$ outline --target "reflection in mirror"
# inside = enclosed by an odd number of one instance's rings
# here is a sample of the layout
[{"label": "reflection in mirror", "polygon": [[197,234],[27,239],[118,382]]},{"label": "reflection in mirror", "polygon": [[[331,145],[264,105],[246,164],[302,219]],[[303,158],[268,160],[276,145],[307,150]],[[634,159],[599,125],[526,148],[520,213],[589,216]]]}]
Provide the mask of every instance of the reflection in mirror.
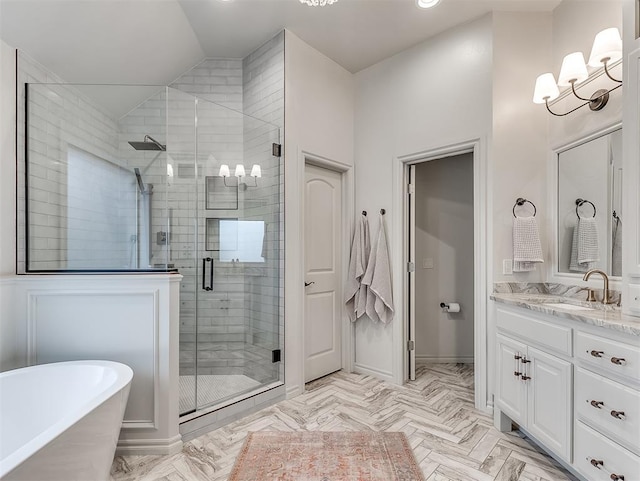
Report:
[{"label": "reflection in mirror", "polygon": [[612,132],[558,153],[558,273],[583,273],[593,268],[601,269],[611,276],[621,276],[622,228],[621,194],[622,176],[622,141],[621,128]]}]

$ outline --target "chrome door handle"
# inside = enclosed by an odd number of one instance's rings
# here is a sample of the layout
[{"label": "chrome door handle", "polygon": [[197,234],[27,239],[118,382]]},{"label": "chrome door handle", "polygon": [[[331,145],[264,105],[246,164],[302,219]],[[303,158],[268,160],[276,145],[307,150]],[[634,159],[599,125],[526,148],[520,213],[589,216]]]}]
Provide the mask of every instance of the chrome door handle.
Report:
[{"label": "chrome door handle", "polygon": [[313,281],[309,282],[304,282],[304,286],[307,287],[313,284],[315,284],[315,282]]}]

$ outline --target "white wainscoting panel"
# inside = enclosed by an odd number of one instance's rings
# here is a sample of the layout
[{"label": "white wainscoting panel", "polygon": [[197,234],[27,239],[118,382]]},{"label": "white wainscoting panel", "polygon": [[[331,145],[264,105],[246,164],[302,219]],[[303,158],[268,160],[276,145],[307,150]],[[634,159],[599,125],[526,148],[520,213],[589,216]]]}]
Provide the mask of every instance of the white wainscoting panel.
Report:
[{"label": "white wainscoting panel", "polygon": [[72,360],[91,359],[111,360],[124,363],[133,368],[134,374],[124,419],[126,428],[146,427],[157,427],[157,390],[159,386],[157,344],[158,314],[158,290],[139,289],[135,292],[118,290],[104,292],[88,291],[29,291],[28,296],[28,354],[29,364],[40,364]]}]

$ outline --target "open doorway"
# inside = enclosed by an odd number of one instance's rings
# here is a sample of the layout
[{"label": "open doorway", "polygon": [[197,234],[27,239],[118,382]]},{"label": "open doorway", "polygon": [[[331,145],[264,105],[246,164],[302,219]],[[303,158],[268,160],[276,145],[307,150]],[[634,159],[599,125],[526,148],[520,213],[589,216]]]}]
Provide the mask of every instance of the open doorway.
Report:
[{"label": "open doorway", "polygon": [[410,208],[409,242],[413,245],[414,281],[410,285],[409,296],[415,305],[412,313],[415,327],[415,361],[417,365],[428,363],[463,363],[472,364],[474,359],[474,203],[473,180],[473,153],[466,153],[414,164],[409,167],[414,192]]}]

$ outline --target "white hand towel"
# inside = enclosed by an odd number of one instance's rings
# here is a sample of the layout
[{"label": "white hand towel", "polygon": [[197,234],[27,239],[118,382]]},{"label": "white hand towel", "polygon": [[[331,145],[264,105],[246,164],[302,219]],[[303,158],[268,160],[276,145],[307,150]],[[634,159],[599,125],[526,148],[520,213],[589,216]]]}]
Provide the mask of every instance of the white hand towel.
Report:
[{"label": "white hand towel", "polygon": [[366,308],[366,303],[368,292],[368,286],[362,283],[362,278],[365,274],[370,257],[371,248],[370,239],[370,231],[367,217],[363,215],[361,218],[361,222],[362,226],[361,230],[359,256],[358,261],[360,277],[360,286],[355,298],[355,305],[356,319],[361,317],[365,314]]},{"label": "white hand towel", "polygon": [[588,218],[580,218],[578,222],[578,232],[577,263],[582,264],[600,261],[599,255],[598,234],[595,218],[590,217]]},{"label": "white hand towel", "polygon": [[577,223],[573,230],[571,252],[569,270],[579,272],[586,272],[592,268],[594,263],[578,263],[578,226]]},{"label": "white hand towel", "polygon": [[361,281],[366,269],[366,265],[369,254],[369,231],[368,222],[366,216],[362,215],[360,220],[356,224],[355,230],[351,247],[350,260],[346,290],[346,304],[349,317],[353,323],[361,314],[358,313],[360,303],[362,303],[362,313],[364,313],[364,306],[366,294],[366,286],[362,286]]},{"label": "white hand towel", "polygon": [[372,250],[367,269],[362,281],[363,284],[369,286],[369,291],[367,296],[366,313],[372,320],[388,323],[393,319],[394,313],[394,309],[392,295],[391,272],[384,222],[384,218],[381,214],[379,217],[379,228],[375,246]]},{"label": "white hand towel", "polygon": [[514,218],[513,227],[513,272],[525,272],[535,270],[537,263],[544,263],[542,249],[535,217],[518,217]]}]

